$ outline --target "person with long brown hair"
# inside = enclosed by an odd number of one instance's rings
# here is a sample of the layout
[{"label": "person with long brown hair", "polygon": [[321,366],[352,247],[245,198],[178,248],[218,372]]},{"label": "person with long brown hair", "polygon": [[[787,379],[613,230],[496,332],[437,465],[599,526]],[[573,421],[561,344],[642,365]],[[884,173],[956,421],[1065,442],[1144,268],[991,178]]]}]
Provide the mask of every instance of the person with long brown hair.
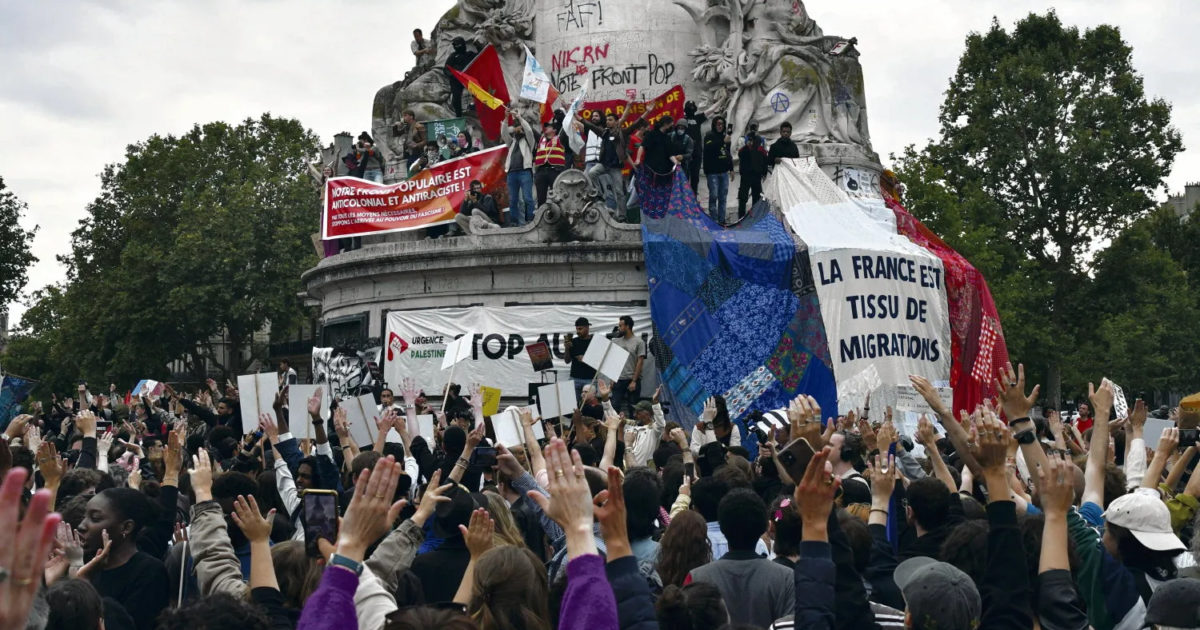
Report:
[{"label": "person with long brown hair", "polygon": [[657,568],[664,587],[671,585],[682,586],[686,577],[691,570],[713,560],[711,547],[707,534],[707,526],[703,517],[693,511],[685,510],[672,519],[661,539]]}]

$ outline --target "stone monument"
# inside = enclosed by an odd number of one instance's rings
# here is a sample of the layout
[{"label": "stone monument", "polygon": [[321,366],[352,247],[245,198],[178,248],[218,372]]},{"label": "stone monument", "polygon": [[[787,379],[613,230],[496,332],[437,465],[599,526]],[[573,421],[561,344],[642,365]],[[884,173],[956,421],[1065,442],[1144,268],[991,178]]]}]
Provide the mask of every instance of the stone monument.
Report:
[{"label": "stone monument", "polygon": [[[726,115],[736,136],[753,121],[770,141],[784,121],[791,123],[802,157],[812,156],[833,179],[849,189],[841,171],[852,172],[855,194],[878,194],[881,165],[870,144],[863,77],[855,39],[825,35],[799,0],[460,0],[435,25],[429,37],[436,49],[433,67],[417,68],[376,92],[371,131],[393,164],[402,160],[394,133],[405,110],[414,110],[419,121],[451,118],[449,76],[443,69],[454,39],[461,36],[475,52],[490,44],[497,48],[511,95],[518,95],[526,47],[533,51],[562,94],[557,106],[564,109],[585,86],[589,101],[651,98],[679,83],[704,112]],[[648,297],[639,226],[614,223],[579,170],[567,170],[559,177],[531,225],[503,229],[464,217],[457,222],[466,236],[426,241],[422,230],[363,237],[363,248],[327,257],[302,277],[309,296],[319,303],[324,325],[362,321],[363,346],[380,342],[387,310],[556,302],[646,305]],[[350,136],[340,136],[324,155],[325,176],[346,174],[338,159],[349,147]],[[463,112],[475,138],[482,137],[472,108]],[[386,182],[402,176],[389,171]]]}]

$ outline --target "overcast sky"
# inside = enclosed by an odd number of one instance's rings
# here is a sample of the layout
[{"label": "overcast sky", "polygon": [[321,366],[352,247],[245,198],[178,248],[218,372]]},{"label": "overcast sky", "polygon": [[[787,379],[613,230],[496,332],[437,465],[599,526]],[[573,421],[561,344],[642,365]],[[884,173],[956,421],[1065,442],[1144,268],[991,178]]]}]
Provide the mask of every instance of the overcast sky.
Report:
[{"label": "overcast sky", "polygon": [[[30,205],[25,226],[40,225],[34,248],[40,260],[30,271],[29,291],[64,279],[64,271],[54,258],[68,251],[70,234],[99,190],[98,174],[105,164],[121,160],[125,146],[154,134],[182,133],[195,124],[216,120],[235,122],[264,113],[296,118],[328,142],[336,132],[369,129],[372,99],[378,88],[401,78],[413,62],[408,45],[412,28],[430,29],[455,0],[224,0],[161,2],[57,0],[53,2],[0,2],[0,151],[0,173],[9,189]],[[1147,93],[1174,103],[1173,120],[1188,147],[1200,140],[1200,14],[1189,0],[1061,0],[1055,3],[1020,0],[861,0],[853,3],[811,0],[805,4],[827,35],[858,36],[865,75],[870,126],[874,147],[888,165],[887,155],[936,134],[938,108],[969,31],[987,30],[994,15],[1006,26],[1028,13],[1055,7],[1065,23],[1084,27],[1102,23],[1116,24],[1133,47],[1135,67],[1144,75]],[[1181,191],[1185,181],[1200,180],[1200,151],[1184,151],[1167,183],[1172,191]],[[608,9],[621,2],[636,7],[642,0],[605,0]],[[11,305],[14,326],[25,306]]]}]

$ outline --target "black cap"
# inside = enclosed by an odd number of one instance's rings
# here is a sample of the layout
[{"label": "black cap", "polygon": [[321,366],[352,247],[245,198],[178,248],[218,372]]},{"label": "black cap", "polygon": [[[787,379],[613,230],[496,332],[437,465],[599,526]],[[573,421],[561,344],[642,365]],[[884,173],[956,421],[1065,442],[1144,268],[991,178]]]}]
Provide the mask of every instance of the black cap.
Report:
[{"label": "black cap", "polygon": [[1184,628],[1193,628],[1200,625],[1200,580],[1189,578],[1180,578],[1163,583],[1156,589],[1148,604],[1145,619],[1147,626],[1151,624]]},{"label": "black cap", "polygon": [[575,322],[575,326],[579,327],[580,326],[590,326],[589,320],[585,317],[579,317]]}]

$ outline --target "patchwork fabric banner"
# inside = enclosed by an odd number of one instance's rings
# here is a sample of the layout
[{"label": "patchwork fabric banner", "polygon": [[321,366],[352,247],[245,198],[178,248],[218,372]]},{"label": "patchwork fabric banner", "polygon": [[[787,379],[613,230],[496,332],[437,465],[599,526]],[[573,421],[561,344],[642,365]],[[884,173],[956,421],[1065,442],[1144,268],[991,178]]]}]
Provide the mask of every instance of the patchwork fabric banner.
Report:
[{"label": "patchwork fabric banner", "polygon": [[908,375],[921,375],[938,385],[952,387],[955,410],[972,408],[990,393],[989,381],[1008,358],[996,309],[981,274],[893,200],[846,194],[811,160],[783,160],[764,184],[767,202],[754,207],[750,217],[731,229],[717,225],[704,214],[680,172],[668,186],[654,186],[642,172],[637,173],[643,211],[643,236],[655,336],[651,344],[672,400],[686,411],[679,419],[693,419],[710,395],[724,395],[732,418],[782,407],[800,392],[816,397],[826,418],[839,414],[837,401],[861,401],[872,390],[871,403],[894,405],[899,394],[910,394]]},{"label": "patchwork fabric banner", "polygon": [[677,170],[670,186],[653,186],[643,170],[637,172],[643,212],[643,237],[655,337],[651,345],[671,395],[684,419],[699,413],[709,395],[724,395],[731,418],[738,419],[754,410],[767,411],[783,407],[800,392],[814,396],[830,416],[836,409],[837,390],[807,253],[779,219],[767,212],[763,203],[735,228],[722,228],[703,212],[682,171]]}]

